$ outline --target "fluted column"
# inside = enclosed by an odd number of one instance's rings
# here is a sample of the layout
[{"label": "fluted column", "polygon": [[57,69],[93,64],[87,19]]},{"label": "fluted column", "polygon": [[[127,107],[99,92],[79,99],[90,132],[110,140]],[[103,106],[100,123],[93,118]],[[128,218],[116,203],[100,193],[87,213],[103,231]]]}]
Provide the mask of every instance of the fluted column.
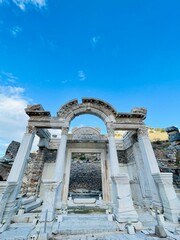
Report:
[{"label": "fluted column", "polygon": [[1,206],[0,214],[1,216],[0,232],[4,231],[9,226],[11,219],[11,218],[17,209],[17,203],[16,199],[21,187],[23,175],[24,175],[25,168],[27,164],[28,159],[31,149],[36,131],[36,129],[34,128],[27,128],[27,132],[25,133],[18,151],[16,156],[14,162],[7,180],[6,187],[4,190],[4,196],[2,196],[3,202]]},{"label": "fluted column", "polygon": [[160,173],[156,158],[155,159],[154,151],[153,151],[151,143],[148,136],[148,129],[147,127],[143,127],[139,129],[138,128],[137,134],[138,132],[138,140],[139,146],[144,164],[146,166],[146,170],[147,178],[149,183],[151,194],[152,200],[152,204],[155,204],[156,206],[157,207],[162,208],[162,204],[161,202],[159,193],[157,187],[153,178],[153,174],[157,174]]},{"label": "fluted column", "polygon": [[114,130],[112,127],[108,127],[108,131],[109,149],[109,155],[110,165],[112,184],[112,191],[113,209],[115,217],[118,222],[125,222],[130,221],[135,222],[138,220],[138,216],[133,205],[133,204],[130,187],[128,175],[120,172],[117,154],[115,141],[114,136]]}]

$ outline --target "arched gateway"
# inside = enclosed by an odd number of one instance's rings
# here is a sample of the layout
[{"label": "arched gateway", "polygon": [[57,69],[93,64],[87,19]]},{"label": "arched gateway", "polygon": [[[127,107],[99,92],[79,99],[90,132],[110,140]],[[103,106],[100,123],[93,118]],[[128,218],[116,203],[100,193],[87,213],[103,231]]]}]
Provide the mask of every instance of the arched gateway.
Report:
[{"label": "arched gateway", "polygon": [[[156,207],[163,211],[166,218],[177,223],[180,211],[180,205],[172,184],[172,173],[160,173],[148,135],[147,128],[143,121],[146,117],[146,109],[142,108],[134,108],[130,113],[117,112],[110,104],[98,99],[90,98],[83,98],[81,104],[76,100],[72,100],[61,107],[58,111],[56,117],[52,117],[49,111],[45,111],[41,105],[28,106],[25,110],[29,118],[27,129],[8,178],[7,182],[1,183],[2,195],[0,214],[1,227],[1,231],[7,228],[11,217],[17,209],[15,206],[17,197],[20,191],[22,180],[27,162],[33,142],[35,134],[39,135],[40,140],[38,145],[41,150],[42,170],[39,178],[41,181],[40,193],[43,200],[41,219],[43,221],[45,217],[46,210],[48,209],[47,221],[54,221],[57,209],[61,209],[63,205],[71,203],[75,199],[68,198],[69,192],[69,185],[71,162],[75,153],[93,154],[97,154],[100,161],[101,176],[102,182],[102,203],[111,205],[115,219],[119,222],[125,222],[129,221],[134,222],[138,222],[138,215],[135,209],[135,205],[150,207]],[[75,129],[72,134],[68,134],[69,125],[74,118],[82,114],[92,114],[97,116],[102,119],[107,129],[107,136],[102,136],[98,130],[88,127],[80,129]],[[61,139],[53,138],[47,129],[61,129]],[[127,130],[122,140],[115,140],[114,133],[115,130]],[[54,161],[49,161],[46,153],[57,150]],[[86,200],[86,203],[94,201],[96,205],[96,198]],[[82,203],[83,200],[76,199],[73,204]]]}]

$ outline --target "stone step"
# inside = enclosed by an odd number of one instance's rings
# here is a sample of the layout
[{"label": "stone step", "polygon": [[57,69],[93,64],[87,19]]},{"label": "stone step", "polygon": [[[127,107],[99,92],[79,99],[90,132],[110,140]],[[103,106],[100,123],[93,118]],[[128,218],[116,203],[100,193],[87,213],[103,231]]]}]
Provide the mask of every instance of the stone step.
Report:
[{"label": "stone step", "polygon": [[54,240],[156,240],[160,238],[157,238],[151,234],[152,236],[148,235],[150,234],[147,235],[139,231],[140,232],[136,232],[136,234],[132,235],[126,233],[118,232],[99,233],[90,234],[80,235],[74,235],[62,236],[64,235],[58,236],[52,236],[51,239]]},{"label": "stone step", "polygon": [[61,235],[69,235],[86,234],[95,233],[112,232],[116,232],[118,229],[116,222],[108,221],[108,217],[105,215],[79,215],[68,215],[63,217],[63,221],[59,223],[55,223],[53,227],[53,231],[56,232]]}]

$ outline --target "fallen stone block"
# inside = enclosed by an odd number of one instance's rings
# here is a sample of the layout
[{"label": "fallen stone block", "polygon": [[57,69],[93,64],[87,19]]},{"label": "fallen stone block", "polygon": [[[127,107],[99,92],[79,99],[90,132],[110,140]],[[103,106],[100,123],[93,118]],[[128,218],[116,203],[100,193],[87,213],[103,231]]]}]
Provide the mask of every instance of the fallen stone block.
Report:
[{"label": "fallen stone block", "polygon": [[26,213],[31,211],[39,207],[40,205],[41,207],[42,200],[40,199],[38,199],[34,202],[32,202],[28,204],[24,205],[24,212]]}]

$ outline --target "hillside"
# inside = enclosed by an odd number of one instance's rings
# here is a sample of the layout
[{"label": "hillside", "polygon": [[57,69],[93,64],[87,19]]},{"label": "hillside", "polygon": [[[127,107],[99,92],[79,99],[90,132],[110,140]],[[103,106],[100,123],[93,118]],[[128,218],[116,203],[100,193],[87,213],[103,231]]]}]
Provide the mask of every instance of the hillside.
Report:
[{"label": "hillside", "polygon": [[150,128],[149,126],[148,131],[149,137],[152,142],[157,141],[167,141],[168,139],[168,135],[166,131],[164,130],[166,129],[160,128]]}]

